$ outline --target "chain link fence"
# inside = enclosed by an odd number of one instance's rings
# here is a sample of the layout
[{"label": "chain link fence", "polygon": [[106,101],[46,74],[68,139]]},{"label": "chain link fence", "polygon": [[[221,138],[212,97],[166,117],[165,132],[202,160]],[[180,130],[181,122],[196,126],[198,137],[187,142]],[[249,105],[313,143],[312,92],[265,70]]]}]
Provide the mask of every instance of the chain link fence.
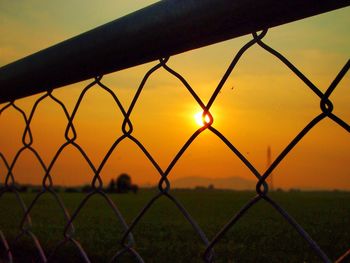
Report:
[{"label": "chain link fence", "polygon": [[[308,133],[323,120],[328,118],[348,132],[350,132],[349,124],[333,113],[334,106],[330,98],[339,83],[348,72],[350,65],[350,60],[348,60],[324,93],[305,75],[284,56],[264,42],[264,38],[268,31],[264,30],[258,33],[252,33],[252,38],[236,54],[207,103],[204,102],[183,76],[168,65],[169,57],[160,58],[158,63],[145,74],[129,107],[125,108],[120,101],[117,94],[103,82],[103,76],[96,76],[82,91],[71,113],[62,101],[55,96],[51,89],[36,100],[29,115],[17,105],[15,100],[2,105],[0,111],[0,116],[7,111],[13,109],[21,115],[25,126],[23,134],[21,147],[16,153],[12,161],[0,151],[1,164],[5,167],[6,172],[4,184],[0,191],[0,199],[6,193],[13,193],[22,210],[21,221],[17,237],[11,243],[0,228],[0,245],[6,252],[0,261],[14,262],[13,248],[18,241],[25,236],[31,239],[39,255],[39,262],[49,262],[54,259],[58,250],[67,243],[73,244],[84,262],[90,262],[89,254],[75,237],[74,221],[92,197],[98,195],[104,198],[123,227],[123,236],[119,241],[122,247],[110,260],[116,263],[126,253],[131,255],[137,263],[145,261],[134,246],[135,242],[133,231],[143,217],[160,198],[166,198],[173,202],[201,239],[205,247],[203,253],[203,262],[215,262],[215,246],[229,230],[235,226],[247,212],[259,202],[266,202],[282,216],[309,245],[323,263],[332,261],[312,238],[287,211],[270,196],[268,180],[273,171],[289,153],[301,140]],[[305,84],[305,88],[310,89],[319,100],[320,104],[320,113],[311,120],[294,138],[277,157],[264,173],[260,173],[241,151],[214,126],[211,109],[225,83],[245,52],[256,45],[277,58],[297,76]],[[244,164],[256,178],[256,196],[247,202],[227,223],[211,240],[207,236],[182,203],[172,194],[171,183],[168,176],[189,147],[203,131],[209,131],[222,141]],[[133,122],[131,115],[141,96],[146,83],[152,75],[157,74],[158,69],[164,69],[179,80],[203,110],[203,118],[204,124],[193,133],[164,170],[162,168],[142,142],[133,136]],[[139,212],[129,225],[117,205],[103,189],[103,181],[100,174],[108,160],[124,140],[132,141],[143,153],[159,174],[158,191]],[[87,92],[94,87],[98,87],[108,93],[122,114],[124,119],[121,127],[122,135],[115,140],[100,164],[96,165],[91,161],[90,157],[76,141],[78,135],[74,125],[77,112]],[[69,213],[59,193],[55,190],[54,183],[51,173],[64,149],[69,146],[73,147],[78,150],[90,168],[94,175],[91,181],[91,191],[84,196],[79,205],[73,212]],[[51,161],[45,162],[33,144],[34,139],[31,129],[32,120],[36,115],[38,106],[45,101],[49,101],[59,106],[63,110],[67,123],[65,133],[65,142],[59,147]],[[45,195],[51,195],[57,202],[65,219],[63,238],[49,254],[45,249],[36,234],[32,229],[31,213],[39,201]],[[20,157],[26,151],[32,152],[35,156],[43,170],[41,191],[37,193],[29,205],[25,203],[21,194],[16,186],[16,178],[13,172]],[[349,262],[349,250],[339,257],[338,262]]]}]

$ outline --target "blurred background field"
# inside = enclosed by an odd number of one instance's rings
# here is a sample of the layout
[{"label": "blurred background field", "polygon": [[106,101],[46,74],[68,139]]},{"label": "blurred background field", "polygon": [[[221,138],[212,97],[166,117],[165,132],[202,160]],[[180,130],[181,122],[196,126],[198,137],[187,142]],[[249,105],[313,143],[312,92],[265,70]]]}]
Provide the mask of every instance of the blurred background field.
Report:
[{"label": "blurred background field", "polygon": [[[321,262],[309,246],[287,222],[265,201],[261,200],[241,218],[215,247],[216,262]],[[286,191],[277,191],[270,194],[272,198],[288,211],[321,247],[333,261],[347,250],[350,242],[349,220],[350,216],[350,193],[338,191],[318,192]],[[136,251],[144,258],[145,262],[202,262],[201,257],[205,249],[204,244],[178,209],[167,197],[161,196],[153,205],[133,230]],[[104,199],[100,196],[96,195],[91,197],[74,221],[75,231],[74,237],[79,241],[93,262],[108,262],[121,247],[120,242],[123,230],[119,221]],[[172,194],[182,203],[210,239],[219,231],[247,201],[254,197],[255,193],[250,191],[236,191],[208,189],[198,190],[173,190]],[[65,224],[63,213],[52,196],[47,192],[38,201],[31,213],[33,225],[32,231],[39,239],[47,254],[63,238],[63,231]],[[21,210],[13,193],[5,193],[0,200],[0,227],[11,243],[19,232]],[[120,211],[129,225],[142,208],[156,193],[155,189],[142,189],[136,194],[108,194]],[[19,262],[35,262],[37,253],[29,236],[23,236],[16,242],[14,253]],[[82,262],[73,244],[69,243],[57,252],[56,262]],[[71,215],[84,197],[84,193],[65,193],[59,194]],[[20,193],[27,207],[35,197],[35,193]],[[132,257],[124,255],[119,262],[136,262]]]}]

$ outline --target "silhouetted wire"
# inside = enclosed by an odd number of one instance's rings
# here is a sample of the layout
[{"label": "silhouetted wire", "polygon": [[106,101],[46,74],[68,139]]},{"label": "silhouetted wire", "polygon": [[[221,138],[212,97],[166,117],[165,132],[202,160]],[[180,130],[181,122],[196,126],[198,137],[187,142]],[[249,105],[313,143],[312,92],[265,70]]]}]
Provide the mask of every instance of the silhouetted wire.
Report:
[{"label": "silhouetted wire", "polygon": [[[327,117],[350,133],[349,125],[343,120],[333,113],[334,106],[330,99],[332,93],[347,73],[350,67],[350,60],[348,60],[324,93],[282,54],[263,42],[263,38],[268,33],[266,29],[258,33],[252,33],[253,38],[244,45],[235,55],[226,70],[207,103],[201,99],[186,79],[178,72],[167,64],[169,57],[161,58],[158,63],[146,72],[139,85],[128,108],[124,108],[116,92],[102,82],[103,76],[98,76],[82,90],[71,113],[67,109],[64,103],[53,95],[53,91],[49,90],[35,101],[28,118],[24,110],[17,106],[14,101],[9,102],[0,109],[0,116],[5,112],[13,109],[21,116],[25,126],[22,138],[22,144],[11,161],[0,151],[0,159],[6,171],[4,184],[0,189],[0,198],[7,193],[14,193],[18,204],[23,212],[17,235],[10,243],[0,228],[0,245],[6,252],[6,262],[13,262],[16,255],[21,253],[14,249],[16,243],[25,236],[30,237],[38,253],[37,258],[42,262],[48,262],[53,261],[63,247],[69,242],[75,247],[84,262],[91,262],[88,254],[75,236],[74,222],[91,198],[97,195],[102,197],[114,214],[118,224],[124,230],[110,262],[120,262],[121,257],[128,252],[137,262],[145,262],[140,253],[136,250],[134,237],[132,231],[137,227],[153,205],[162,197],[169,199],[181,213],[205,246],[203,257],[203,262],[215,262],[214,248],[227,232],[234,227],[239,220],[243,220],[245,214],[260,201],[264,200],[282,216],[309,245],[322,262],[332,262],[326,254],[296,220],[290,216],[285,209],[269,196],[269,191],[267,179],[277,167],[302,139],[307,134],[319,123]],[[232,144],[221,132],[214,127],[214,116],[209,112],[217,97],[240,60],[253,45],[258,45],[278,59],[300,78],[311,91],[320,98],[321,113],[312,119],[281,152],[262,175],[237,147]],[[171,182],[168,176],[190,146],[204,131],[210,132],[219,138],[231,151],[251,172],[257,178],[256,191],[257,195],[247,202],[240,208],[210,241],[190,212],[185,207],[171,192]],[[203,117],[208,116],[209,120],[201,127],[194,131],[181,147],[167,166],[163,169],[142,142],[133,135],[132,113],[150,77],[162,68],[171,76],[175,77],[203,110]],[[103,180],[100,175],[106,164],[121,142],[126,140],[133,142],[143,153],[159,174],[158,191],[148,200],[128,225],[118,206],[103,189]],[[116,138],[107,151],[99,165],[95,165],[80,144],[76,142],[78,134],[74,126],[75,118],[87,93],[91,88],[96,88],[105,92],[112,97],[117,109],[123,116],[121,127],[122,135]],[[51,176],[51,172],[62,153],[68,145],[74,147],[81,155],[89,167],[93,175],[91,179],[91,189],[70,214],[61,197],[54,187],[55,178]],[[59,146],[52,159],[47,164],[33,145],[34,138],[31,129],[31,123],[36,114],[37,109],[42,102],[48,100],[57,104],[63,112],[67,123],[64,135],[65,142]],[[38,200],[48,194],[53,197],[64,217],[65,222],[62,239],[49,251],[45,251],[32,228],[32,220],[30,214],[33,208],[37,206]],[[31,152],[39,163],[43,171],[42,187],[27,207],[18,189],[13,171],[20,157],[25,150]],[[337,263],[344,262],[349,258],[350,249],[337,259]]]}]

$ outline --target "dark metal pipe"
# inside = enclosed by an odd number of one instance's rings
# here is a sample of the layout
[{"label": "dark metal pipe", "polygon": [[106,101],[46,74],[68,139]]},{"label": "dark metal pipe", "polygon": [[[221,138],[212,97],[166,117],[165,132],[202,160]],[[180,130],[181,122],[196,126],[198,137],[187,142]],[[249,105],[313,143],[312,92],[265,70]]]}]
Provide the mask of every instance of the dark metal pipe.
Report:
[{"label": "dark metal pipe", "polygon": [[152,5],[46,49],[0,68],[0,103],[13,100],[56,88],[108,73],[149,62],[164,57],[172,55],[257,31],[347,6],[350,4],[350,0],[206,0],[164,0]]}]

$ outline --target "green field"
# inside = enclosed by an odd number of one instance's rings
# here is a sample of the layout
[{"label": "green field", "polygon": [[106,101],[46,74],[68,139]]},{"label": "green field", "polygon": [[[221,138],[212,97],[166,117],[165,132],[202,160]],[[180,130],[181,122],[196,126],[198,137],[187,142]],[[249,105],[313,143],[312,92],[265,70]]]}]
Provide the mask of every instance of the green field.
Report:
[{"label": "green field", "polygon": [[[216,262],[321,262],[300,235],[266,202],[261,201],[242,217],[215,247]],[[274,192],[270,196],[286,209],[303,227],[327,254],[333,261],[350,248],[350,192]],[[135,248],[146,262],[202,262],[201,256],[205,248],[201,240],[173,203],[165,196],[155,202],[136,227],[133,232],[136,243]],[[74,222],[76,230],[75,237],[81,244],[93,262],[107,262],[120,247],[120,239],[122,235],[121,225],[103,198],[94,195],[88,202]],[[254,192],[244,192],[209,190],[176,190],[171,193],[183,204],[207,235],[210,240],[247,201],[254,196]],[[45,194],[38,202],[31,213],[33,224],[32,230],[39,239],[46,252],[52,250],[53,246],[63,238],[64,217],[56,202],[49,194]],[[18,232],[21,210],[13,194],[7,193],[0,198],[0,226],[10,243]],[[133,220],[140,210],[157,192],[150,190],[143,190],[136,194],[113,194],[109,195],[123,214],[128,224]],[[36,255],[29,237],[23,236],[15,245],[16,256],[19,262],[32,262],[30,255]],[[70,243],[57,252],[56,262],[82,262]],[[84,197],[82,193],[59,193],[71,214]],[[35,193],[21,194],[27,205],[34,199]],[[136,262],[126,255],[117,262]]]}]

